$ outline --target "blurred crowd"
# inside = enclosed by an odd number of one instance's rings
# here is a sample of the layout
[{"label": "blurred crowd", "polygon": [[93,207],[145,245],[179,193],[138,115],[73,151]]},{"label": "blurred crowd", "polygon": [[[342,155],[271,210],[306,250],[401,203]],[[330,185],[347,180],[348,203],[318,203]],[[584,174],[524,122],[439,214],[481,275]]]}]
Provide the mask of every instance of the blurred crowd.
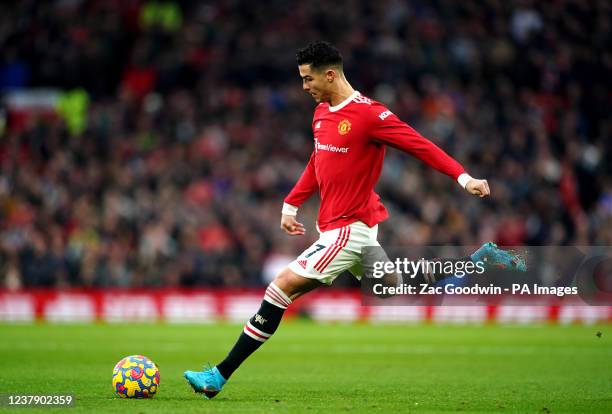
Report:
[{"label": "blurred crowd", "polygon": [[306,224],[307,236],[291,238],[279,230],[281,202],[298,178],[312,150],[311,121],[315,102],[301,90],[294,51],[315,39],[334,42],[343,53],[347,77],[355,89],[388,105],[396,114],[463,163],[472,176],[488,178],[493,196],[485,200],[470,197],[453,181],[400,152],[389,150],[378,190],[392,217],[380,226],[379,239],[384,246],[449,244],[478,245],[490,239],[504,245],[612,245],[612,135],[610,74],[612,70],[612,3],[606,0],[582,1],[480,0],[292,2],[273,0],[260,4],[237,0],[194,1],[82,0],[30,1],[0,4],[0,87],[3,93],[42,87],[82,93],[83,122],[70,123],[70,117],[33,117],[20,126],[12,125],[10,115],[0,138],[0,282],[2,287],[57,286],[111,287],[244,286],[263,284],[316,238],[316,196],[300,209],[299,220]]}]

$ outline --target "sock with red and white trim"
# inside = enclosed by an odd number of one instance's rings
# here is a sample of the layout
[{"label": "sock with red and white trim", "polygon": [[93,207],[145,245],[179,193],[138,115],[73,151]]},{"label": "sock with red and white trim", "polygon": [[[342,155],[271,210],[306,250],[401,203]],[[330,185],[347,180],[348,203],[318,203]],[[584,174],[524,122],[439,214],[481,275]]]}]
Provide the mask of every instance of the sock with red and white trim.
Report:
[{"label": "sock with red and white trim", "polygon": [[223,377],[227,380],[240,365],[256,350],[268,339],[274,334],[280,323],[284,312],[291,303],[291,299],[279,288],[272,282],[267,289],[260,308],[256,314],[247,322],[243,329],[243,333],[239,337],[235,345],[223,361],[216,366]]}]

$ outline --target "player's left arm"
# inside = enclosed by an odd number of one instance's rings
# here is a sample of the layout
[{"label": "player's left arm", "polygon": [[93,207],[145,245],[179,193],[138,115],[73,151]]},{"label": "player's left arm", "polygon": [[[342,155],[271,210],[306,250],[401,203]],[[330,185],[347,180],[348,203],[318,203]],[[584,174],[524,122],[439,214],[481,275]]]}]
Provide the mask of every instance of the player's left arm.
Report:
[{"label": "player's left arm", "polygon": [[481,197],[485,197],[491,195],[487,179],[475,179],[467,173],[462,165],[439,147],[402,121],[394,114],[382,105],[373,105],[369,108],[370,122],[370,135],[374,141],[391,146],[414,156],[433,168],[455,179],[468,193]]}]

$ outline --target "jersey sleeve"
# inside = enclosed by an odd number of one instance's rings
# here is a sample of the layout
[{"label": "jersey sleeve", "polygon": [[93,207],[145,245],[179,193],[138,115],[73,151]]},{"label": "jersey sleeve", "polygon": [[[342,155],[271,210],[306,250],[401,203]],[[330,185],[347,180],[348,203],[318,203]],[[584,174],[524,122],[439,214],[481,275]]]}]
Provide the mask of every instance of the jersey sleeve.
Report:
[{"label": "jersey sleeve", "polygon": [[284,200],[284,202],[293,206],[298,207],[306,201],[314,192],[318,190],[318,184],[315,172],[315,159],[316,153],[314,150],[307,165],[299,179],[289,194]]},{"label": "jersey sleeve", "polygon": [[369,118],[370,136],[373,141],[380,143],[385,144],[410,154],[414,156],[433,168],[457,180],[459,176],[465,173],[463,166],[457,161],[432,142],[424,137],[404,122],[382,105],[372,105],[369,109]]}]

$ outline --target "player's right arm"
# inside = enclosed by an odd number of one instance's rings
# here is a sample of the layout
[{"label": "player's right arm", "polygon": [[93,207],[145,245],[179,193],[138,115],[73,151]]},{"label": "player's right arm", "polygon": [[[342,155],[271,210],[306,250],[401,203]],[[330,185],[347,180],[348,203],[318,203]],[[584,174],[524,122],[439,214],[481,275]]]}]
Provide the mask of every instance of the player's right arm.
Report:
[{"label": "player's right arm", "polygon": [[290,235],[301,235],[305,233],[304,225],[296,220],[297,213],[298,209],[314,192],[318,190],[318,183],[316,178],[314,162],[315,162],[316,150],[311,154],[310,160],[298,181],[285,199],[282,211],[280,228]]}]

